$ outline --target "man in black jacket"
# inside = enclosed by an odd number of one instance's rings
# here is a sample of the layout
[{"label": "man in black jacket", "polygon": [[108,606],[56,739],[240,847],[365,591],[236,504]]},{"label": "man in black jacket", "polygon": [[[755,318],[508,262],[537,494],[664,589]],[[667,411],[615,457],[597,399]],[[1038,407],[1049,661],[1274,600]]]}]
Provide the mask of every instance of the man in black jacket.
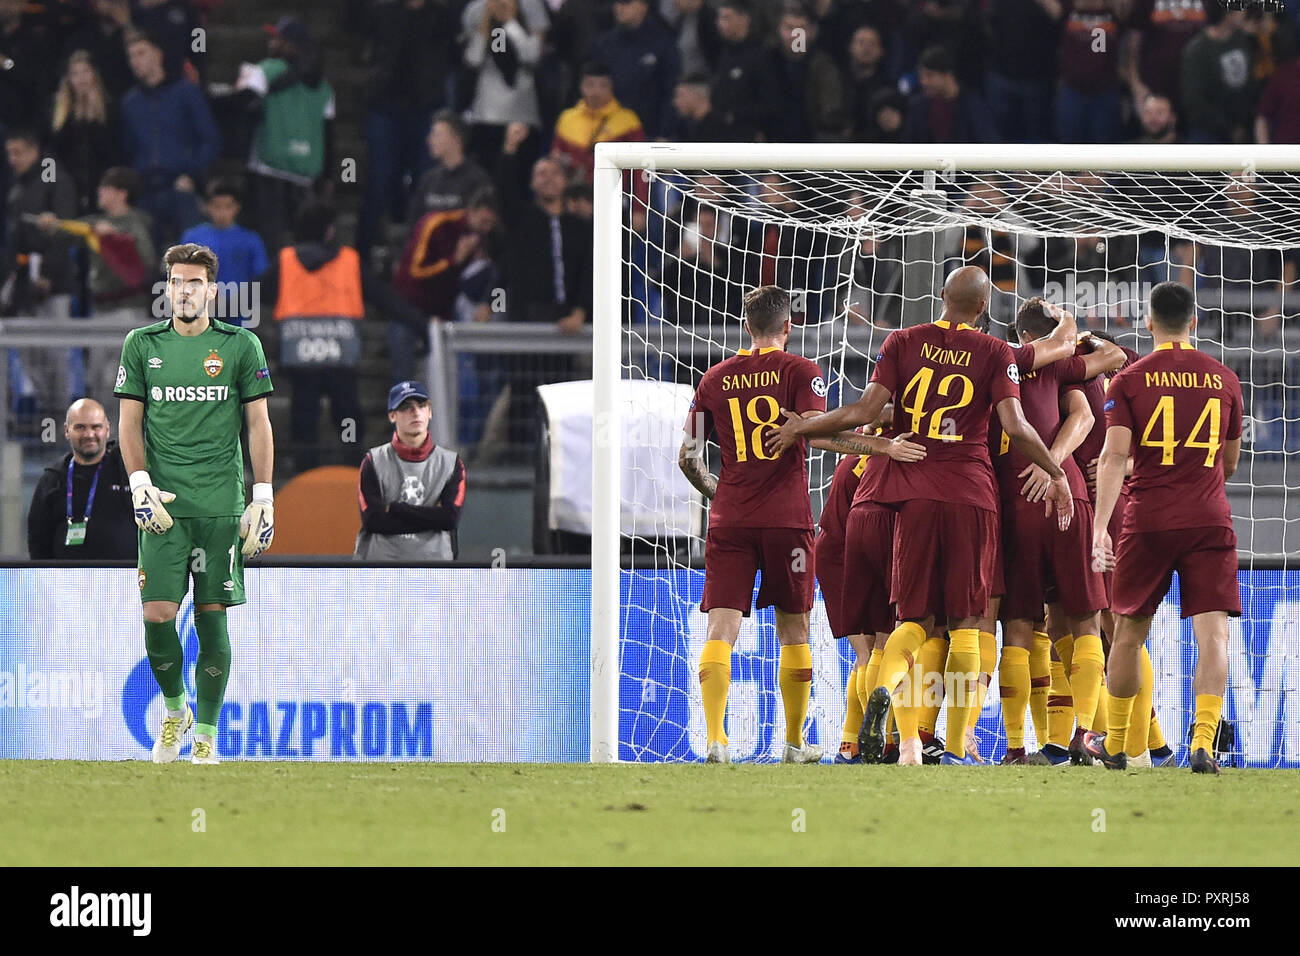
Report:
[{"label": "man in black jacket", "polygon": [[110,426],[101,403],[84,397],[69,406],[65,420],[65,436],[72,450],[57,465],[47,468],[37,483],[28,516],[28,546],[31,559],[84,560],[137,559],[137,532],[127,472],[117,443],[109,440]]}]

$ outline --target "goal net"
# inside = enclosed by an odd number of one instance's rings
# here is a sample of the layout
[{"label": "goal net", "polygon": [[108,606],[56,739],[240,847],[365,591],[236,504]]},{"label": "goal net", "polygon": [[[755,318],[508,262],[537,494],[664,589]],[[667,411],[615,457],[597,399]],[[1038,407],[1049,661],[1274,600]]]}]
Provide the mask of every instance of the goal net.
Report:
[{"label": "goal net", "polygon": [[[943,277],[960,264],[980,264],[993,280],[990,333],[1006,339],[1019,303],[1038,294],[1075,312],[1081,329],[1103,329],[1143,355],[1152,347],[1141,321],[1150,287],[1169,278],[1194,288],[1198,307],[1197,346],[1238,372],[1247,412],[1241,464],[1229,487],[1239,538],[1243,617],[1231,621],[1225,718],[1236,730],[1230,758],[1245,766],[1300,766],[1300,574],[1285,559],[1300,547],[1300,509],[1288,491],[1300,478],[1300,158],[1278,148],[1227,151],[1213,147],[989,147],[693,146],[626,144],[598,147],[595,402],[605,425],[594,450],[592,759],[679,762],[702,759],[706,736],[696,671],[708,617],[698,610],[703,584],[703,532],[699,524],[656,524],[652,533],[619,524],[619,500],[661,497],[663,467],[620,468],[619,439],[652,410],[627,398],[619,380],[655,380],[694,386],[708,367],[748,344],[741,323],[742,295],[756,285],[775,283],[791,293],[793,329],[788,348],[819,363],[829,389],[828,408],[857,399],[870,378],[872,361],[889,331],[936,318]],[[785,730],[777,677],[778,642],[769,608],[745,619],[733,659],[727,722],[733,760],[778,760]],[[1149,646],[1156,674],[1155,706],[1165,738],[1183,760],[1193,711],[1195,646],[1189,623],[1180,620],[1177,583],[1153,622]],[[852,649],[831,636],[819,590],[811,625],[814,682],[806,737],[833,754],[840,740]],[[995,676],[978,723],[981,755],[995,761],[1006,749]],[[838,456],[813,450],[807,467],[814,515],[819,514]],[[675,466],[680,433],[650,451]],[[718,448],[711,441],[706,462],[718,474]]]}]

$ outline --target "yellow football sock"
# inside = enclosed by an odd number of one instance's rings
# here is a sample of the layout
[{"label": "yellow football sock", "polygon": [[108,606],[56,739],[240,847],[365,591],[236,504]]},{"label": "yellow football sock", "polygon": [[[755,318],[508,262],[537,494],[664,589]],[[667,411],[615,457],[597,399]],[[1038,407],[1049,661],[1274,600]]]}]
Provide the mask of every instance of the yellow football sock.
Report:
[{"label": "yellow football sock", "polygon": [[1030,651],[1024,648],[1004,646],[998,676],[1004,726],[1006,733],[1008,750],[1024,748],[1025,711],[1030,697]]},{"label": "yellow football sock", "polygon": [[1067,634],[1055,641],[1053,646],[1055,647],[1059,659],[1062,663],[1068,680],[1068,676],[1072,670],[1072,660],[1074,644],[1074,638],[1072,634]]},{"label": "yellow football sock", "polygon": [[859,668],[859,674],[858,691],[861,705],[864,712],[870,695],[876,685],[876,681],[883,656],[883,650],[873,648],[866,666]]},{"label": "yellow football sock", "polygon": [[919,651],[916,672],[921,694],[917,730],[933,736],[943,698],[943,671],[948,651],[948,642],[945,638],[936,636],[926,640]]},{"label": "yellow football sock", "polygon": [[1148,750],[1161,750],[1168,746],[1163,733],[1154,706],[1151,710],[1150,721],[1150,725],[1148,733]]},{"label": "yellow football sock", "polygon": [[1050,683],[1050,658],[1051,642],[1049,636],[1043,632],[1034,632],[1033,646],[1030,651],[1028,664],[1030,679],[1029,709],[1039,748],[1048,737],[1047,708],[1047,701]]},{"label": "yellow football sock", "polygon": [[849,673],[846,685],[846,706],[845,717],[842,734],[842,743],[856,743],[864,715],[864,710],[858,692],[859,677],[861,668],[855,666]]},{"label": "yellow football sock", "polygon": [[996,636],[993,632],[979,631],[980,672],[978,684],[975,689],[975,699],[968,713],[967,729],[973,731],[982,712],[988,688],[991,684],[994,670],[997,664],[997,647]]},{"label": "yellow football sock", "polygon": [[[1078,637],[1074,642],[1070,668],[1068,672],[1079,726],[1087,730],[1094,730],[1094,722],[1104,669],[1104,656],[1100,638],[1095,635],[1084,635]],[[1058,654],[1065,659],[1058,646]]]},{"label": "yellow football sock", "polygon": [[892,739],[897,726],[897,705],[891,705],[887,717],[885,731],[885,736],[886,746],[892,743]]},{"label": "yellow football sock", "polygon": [[1108,728],[1106,732],[1105,749],[1107,753],[1114,755],[1126,750],[1128,728],[1136,697],[1123,698],[1110,695],[1108,710]]},{"label": "yellow football sock", "polygon": [[1050,661],[1051,677],[1047,705],[1048,742],[1063,748],[1068,748],[1072,734],[1074,719],[1074,708],[1070,685],[1066,676],[1064,664],[1060,661]]},{"label": "yellow football sock", "polygon": [[724,727],[727,699],[730,681],[732,648],[726,641],[715,640],[706,642],[702,650],[699,668],[699,678],[706,723],[708,743],[719,742],[726,745],[728,740]]},{"label": "yellow football sock", "polygon": [[976,697],[980,664],[980,645],[979,632],[976,628],[950,629],[950,646],[945,671],[945,683],[948,691],[946,712],[948,728],[954,728],[947,734],[946,751],[960,758],[965,756],[965,735],[960,730],[968,725],[969,714]]},{"label": "yellow football sock", "polygon": [[917,622],[905,621],[894,630],[888,639],[877,678],[876,686],[886,687],[892,696],[896,690],[899,683],[913,668],[917,654],[926,639],[926,631]]},{"label": "yellow football sock", "polygon": [[1222,696],[1197,694],[1195,698],[1195,716],[1191,750],[1204,749],[1214,757],[1214,742],[1222,712],[1223,700]]},{"label": "yellow football sock", "polygon": [[1104,680],[1099,690],[1097,705],[1095,709],[1092,730],[1098,733],[1107,733],[1109,725],[1109,703],[1110,695]]},{"label": "yellow football sock", "polygon": [[795,747],[803,747],[802,732],[808,709],[811,694],[812,664],[811,652],[808,644],[781,646],[778,673],[778,682],[784,706],[786,719],[786,742]]},{"label": "yellow football sock", "polygon": [[1141,682],[1132,709],[1126,736],[1126,752],[1131,757],[1139,757],[1148,749],[1149,727],[1154,679],[1153,668],[1148,650],[1144,644],[1140,649],[1140,670]]}]

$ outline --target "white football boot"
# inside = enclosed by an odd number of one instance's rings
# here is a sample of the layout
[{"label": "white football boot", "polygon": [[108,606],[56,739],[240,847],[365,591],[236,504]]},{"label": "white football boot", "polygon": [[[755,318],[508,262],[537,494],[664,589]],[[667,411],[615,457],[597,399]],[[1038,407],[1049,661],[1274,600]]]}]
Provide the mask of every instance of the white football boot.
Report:
[{"label": "white football boot", "polygon": [[1149,750],[1145,750],[1141,755],[1136,757],[1132,756],[1128,757],[1127,768],[1152,768],[1153,765]]},{"label": "white football boot", "polygon": [[219,764],[220,762],[215,753],[214,743],[212,738],[196,735],[192,749],[191,764]]},{"label": "white football boot", "polygon": [[822,747],[806,743],[801,747],[796,747],[786,742],[781,759],[781,764],[819,764],[823,755]]},{"label": "white football boot", "polygon": [[727,745],[716,741],[708,746],[705,762],[707,764],[730,764],[731,762]]},{"label": "white football boot", "polygon": [[187,702],[182,715],[172,717],[164,714],[161,728],[153,746],[152,753],[153,762],[160,764],[174,762],[179,756],[183,738],[193,724],[193,713]]}]

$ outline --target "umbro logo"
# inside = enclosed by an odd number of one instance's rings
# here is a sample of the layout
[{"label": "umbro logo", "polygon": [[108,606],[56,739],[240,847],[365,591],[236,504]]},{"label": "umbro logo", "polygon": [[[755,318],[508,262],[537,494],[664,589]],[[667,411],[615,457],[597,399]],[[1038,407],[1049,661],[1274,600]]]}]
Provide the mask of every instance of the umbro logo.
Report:
[{"label": "umbro logo", "polygon": [[224,590],[233,590],[234,586],[233,580],[226,580],[222,586]]},{"label": "umbro logo", "polygon": [[162,366],[162,362],[161,358],[155,357],[151,357],[148,361],[148,365],[150,369],[160,369]]}]

